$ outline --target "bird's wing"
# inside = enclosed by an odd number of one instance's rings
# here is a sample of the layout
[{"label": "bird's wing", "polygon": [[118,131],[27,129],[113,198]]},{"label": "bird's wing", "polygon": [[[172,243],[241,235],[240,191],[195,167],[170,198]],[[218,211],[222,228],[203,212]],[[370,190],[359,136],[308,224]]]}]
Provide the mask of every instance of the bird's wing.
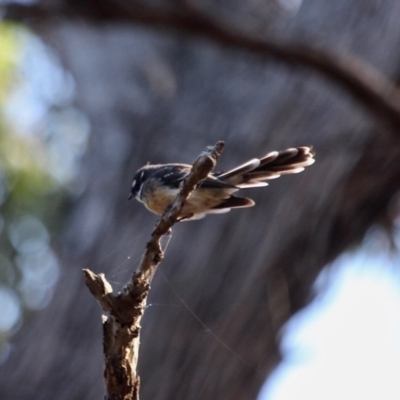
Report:
[{"label": "bird's wing", "polygon": [[[163,173],[163,177],[164,179],[168,178],[168,184],[173,187],[179,188],[180,185],[183,180],[186,179],[190,172],[192,166],[181,164],[183,165],[176,165],[168,171]],[[238,189],[237,187],[229,183],[220,180],[211,173],[199,186],[199,188],[210,189]]]},{"label": "bird's wing", "polygon": [[209,189],[234,189],[238,189],[238,187],[229,183],[222,181],[212,175],[210,175],[201,183],[200,188]]}]

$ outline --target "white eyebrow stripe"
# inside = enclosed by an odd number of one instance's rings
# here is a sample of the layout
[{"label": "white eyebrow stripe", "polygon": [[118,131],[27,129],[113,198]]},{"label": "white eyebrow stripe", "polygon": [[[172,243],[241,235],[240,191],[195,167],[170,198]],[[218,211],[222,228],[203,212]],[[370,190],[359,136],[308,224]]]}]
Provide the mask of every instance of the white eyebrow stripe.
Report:
[{"label": "white eyebrow stripe", "polygon": [[143,182],[140,186],[140,188],[138,192],[138,198],[141,202],[142,200],[142,191],[144,184],[143,186]]}]

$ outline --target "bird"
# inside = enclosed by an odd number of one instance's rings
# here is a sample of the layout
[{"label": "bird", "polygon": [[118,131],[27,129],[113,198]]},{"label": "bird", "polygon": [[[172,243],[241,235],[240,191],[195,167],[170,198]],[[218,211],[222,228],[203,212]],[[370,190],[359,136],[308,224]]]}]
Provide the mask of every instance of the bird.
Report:
[{"label": "bird", "polygon": [[[209,214],[219,214],[228,212],[232,209],[252,207],[256,204],[251,198],[239,197],[232,195],[241,189],[263,187],[269,185],[266,181],[277,178],[283,175],[302,172],[306,167],[312,165],[315,161],[315,153],[312,146],[292,147],[282,151],[272,151],[260,158],[254,158],[226,172],[212,172],[207,177],[191,194],[186,201],[178,217],[182,221],[198,220]],[[132,183],[129,199],[134,198],[141,202],[150,211],[158,215],[162,215],[166,209],[174,200],[179,192],[180,184],[190,173],[192,166],[187,164],[171,163],[154,165],[148,164],[140,168],[135,174]]]}]

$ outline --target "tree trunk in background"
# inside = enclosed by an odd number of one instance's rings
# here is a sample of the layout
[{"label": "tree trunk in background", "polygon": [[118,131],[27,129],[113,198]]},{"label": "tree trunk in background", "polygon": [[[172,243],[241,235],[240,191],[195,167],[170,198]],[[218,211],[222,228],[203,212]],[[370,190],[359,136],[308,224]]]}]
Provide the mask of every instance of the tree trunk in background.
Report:
[{"label": "tree trunk in background", "polygon": [[[84,285],[82,268],[103,272],[119,288],[136,267],[156,218],[138,203],[126,201],[134,171],[147,162],[192,162],[205,146],[224,139],[227,145],[217,170],[223,170],[272,150],[313,143],[318,162],[298,176],[286,176],[271,182],[269,188],[247,191],[256,201],[256,207],[176,225],[163,263],[155,278],[143,324],[139,366],[142,400],[255,399],[262,383],[279,361],[279,331],[289,318],[312,299],[312,285],[321,269],[344,249],[357,241],[384,211],[399,185],[400,140],[373,125],[372,118],[344,92],[312,71],[289,67],[171,30],[151,29],[125,24],[93,25],[62,20],[42,22],[38,30],[47,43],[56,48],[65,66],[76,77],[77,104],[88,116],[92,125],[90,146],[81,166],[80,181],[85,188],[71,209],[61,241],[60,255],[64,271],[52,303],[22,328],[15,338],[13,354],[0,373],[0,399],[71,400],[99,400],[103,395],[100,309]],[[344,0],[334,2],[306,1],[297,15],[289,16],[274,8],[250,17],[249,28],[266,37],[271,35],[322,44],[358,55],[394,80],[399,69],[398,52],[400,41],[400,3],[396,1],[366,1],[356,5]],[[179,301],[176,290],[190,308],[227,346],[216,340]]]}]

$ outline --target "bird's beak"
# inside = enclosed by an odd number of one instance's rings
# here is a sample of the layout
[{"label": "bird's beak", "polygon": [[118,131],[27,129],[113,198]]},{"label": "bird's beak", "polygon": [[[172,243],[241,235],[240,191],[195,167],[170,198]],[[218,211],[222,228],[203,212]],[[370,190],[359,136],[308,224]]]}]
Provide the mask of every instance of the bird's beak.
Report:
[{"label": "bird's beak", "polygon": [[133,194],[131,192],[129,196],[128,199],[129,200],[131,200],[133,198]]}]

